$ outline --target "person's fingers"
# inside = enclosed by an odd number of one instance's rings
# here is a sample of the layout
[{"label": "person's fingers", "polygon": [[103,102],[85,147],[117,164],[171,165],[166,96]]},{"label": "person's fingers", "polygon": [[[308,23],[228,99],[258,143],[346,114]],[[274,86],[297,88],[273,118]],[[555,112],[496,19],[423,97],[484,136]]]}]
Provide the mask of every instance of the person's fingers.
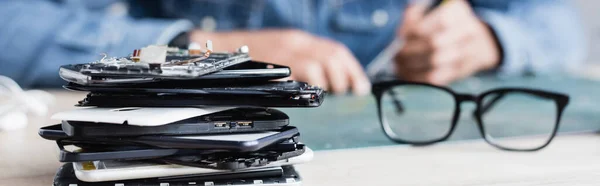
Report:
[{"label": "person's fingers", "polygon": [[428,83],[436,85],[446,85],[453,81],[454,80],[455,72],[456,69],[452,67],[444,67],[446,68],[441,68],[433,69],[429,71],[417,73],[408,71],[403,74],[402,77],[404,80],[416,82]]},{"label": "person's fingers", "polygon": [[468,40],[472,32],[466,27],[454,27],[428,37],[423,37],[419,40],[409,40],[397,54],[396,59],[398,64],[404,68],[406,68],[418,71],[428,70],[437,66],[448,66],[451,61],[456,61],[464,51],[458,50],[460,46]]},{"label": "person's fingers", "polygon": [[423,18],[425,10],[426,10],[426,6],[422,4],[411,4],[405,9],[402,21],[402,25],[400,26],[399,31],[397,34],[402,37],[406,36],[407,32],[416,26],[421,19]]},{"label": "person's fingers", "polygon": [[329,79],[328,78],[328,83],[332,91],[336,93],[345,93],[350,88],[352,88],[353,93],[357,95],[364,95],[370,93],[370,83],[365,73],[357,59],[353,55],[349,49],[344,45],[334,41],[323,39],[320,46],[326,46],[327,49],[313,51],[312,54],[317,58],[322,58],[321,62],[324,62],[325,73]]},{"label": "person's fingers", "polygon": [[408,41],[404,46],[399,53],[399,55],[420,56],[426,56],[439,51],[444,50],[451,49],[465,40],[470,36],[466,33],[462,33],[460,29],[453,29],[443,32],[439,33],[430,38],[425,38],[418,40]]},{"label": "person's fingers", "polygon": [[404,69],[418,72],[427,71],[434,68],[439,68],[447,66],[451,66],[451,63],[459,59],[463,52],[457,49],[460,43],[457,44],[446,46],[442,48],[434,50],[429,50],[429,49],[425,52],[411,52],[408,48],[405,52],[404,50],[398,53],[395,59],[397,62],[396,64]]},{"label": "person's fingers", "polygon": [[328,58],[321,62],[327,79],[330,91],[336,94],[342,94],[346,92],[349,86],[348,80],[347,76],[348,76],[344,66],[339,57],[334,55]]},{"label": "person's fingers", "polygon": [[426,54],[431,52],[432,48],[429,44],[427,40],[427,38],[412,38],[410,39],[405,41],[404,45],[403,46],[400,51],[406,54],[413,55],[421,55]]},{"label": "person's fingers", "polygon": [[464,45],[469,43],[462,43],[462,45],[456,45],[436,52],[431,55],[431,61],[426,68],[416,70],[413,68],[398,68],[397,70],[401,78],[410,81],[424,82],[439,85],[445,85],[457,79],[462,78],[467,74],[471,74],[469,72],[471,68],[465,61],[469,54],[464,50],[470,49]]},{"label": "person's fingers", "polygon": [[469,37],[473,34],[472,23],[468,23],[466,21],[457,24],[459,25],[442,30],[431,35],[427,37],[425,37],[426,43],[425,45],[432,50],[447,48],[450,46],[456,45],[458,43],[463,42]]},{"label": "person's fingers", "polygon": [[404,16],[403,21],[410,23],[417,22],[423,17],[427,7],[428,6],[423,3],[416,3],[408,5],[404,12]]},{"label": "person's fingers", "polygon": [[453,66],[461,60],[463,56],[463,52],[458,49],[454,48],[448,48],[441,50],[437,51],[431,55],[429,60],[426,62],[428,68],[443,68]]},{"label": "person's fingers", "polygon": [[353,94],[357,95],[358,96],[362,96],[369,95],[371,90],[371,84],[362,67],[359,63],[352,63],[345,66],[348,68],[349,81],[350,79]]},{"label": "person's fingers", "polygon": [[408,38],[405,42],[402,48],[398,51],[394,57],[394,59],[397,65],[406,68],[420,69],[425,67],[425,60],[427,60],[430,52],[432,52],[425,39],[423,38]]},{"label": "person's fingers", "polygon": [[456,69],[454,68],[439,68],[429,74],[426,81],[432,84],[437,85],[447,85],[456,79]]},{"label": "person's fingers", "polygon": [[[450,83],[455,80],[465,78],[471,75],[477,71],[477,62],[470,56],[477,54],[472,51],[474,46],[468,38],[467,40],[460,44],[454,47],[458,54],[459,55],[454,55],[454,57],[445,64],[449,64],[435,69],[437,70],[431,74],[430,73],[429,82],[438,85],[446,85]],[[445,59],[451,59],[449,57]]]},{"label": "person's fingers", "polygon": [[427,65],[431,68],[439,68],[444,67],[451,66],[458,62],[462,60],[469,51],[465,51],[465,45],[468,45],[470,41],[468,36],[448,36],[446,37],[457,37],[451,41],[453,43],[445,43],[435,48],[429,57],[427,61]]},{"label": "person's fingers", "polygon": [[401,50],[395,57],[394,59],[398,68],[401,68],[407,70],[418,71],[422,71],[428,68],[428,65],[426,64],[426,60],[428,60],[428,56],[430,56],[426,53],[412,53],[409,51]]},{"label": "person's fingers", "polygon": [[472,38],[471,38],[462,46],[461,50],[464,50],[463,54],[460,59],[461,63],[458,63],[454,66],[457,70],[456,74],[455,79],[460,79],[465,78],[479,71],[484,62],[479,60],[480,59],[475,56],[481,55],[478,48],[480,46],[476,44],[477,40],[478,39]]},{"label": "person's fingers", "polygon": [[428,14],[423,19],[415,29],[417,34],[421,36],[425,36],[432,35],[439,32],[452,27],[460,26],[470,14],[470,9],[468,4],[463,0],[451,0],[453,1],[448,1],[433,10]]},{"label": "person's fingers", "polygon": [[311,58],[315,60],[320,66],[324,75],[325,81],[327,86],[322,86],[327,90],[336,94],[341,94],[346,92],[348,88],[348,81],[346,77],[346,72],[342,67],[342,63],[338,52],[343,45],[337,43],[337,42],[322,38],[315,37],[314,45],[319,47],[317,48],[308,48],[304,49],[303,55],[307,55]]},{"label": "person's fingers", "polygon": [[442,6],[440,7],[435,9],[425,17],[423,18],[422,22],[421,22],[415,27],[414,32],[415,37],[424,37],[429,36],[437,32],[441,31],[445,28],[446,24],[453,22],[454,16],[450,16],[446,15],[447,9],[450,7],[446,6]]},{"label": "person's fingers", "polygon": [[350,84],[353,94],[360,96],[364,96],[370,94],[371,85],[369,80],[364,70],[358,61],[351,53],[347,48],[343,48],[345,52],[341,53],[341,58],[344,62],[343,67],[347,72],[347,78]]},{"label": "person's fingers", "polygon": [[308,59],[310,60],[298,60],[299,64],[297,65],[293,74],[294,79],[300,81],[304,81],[309,84],[321,87],[325,89],[327,89],[329,85],[326,78],[323,68],[320,62],[319,62],[315,60]]}]

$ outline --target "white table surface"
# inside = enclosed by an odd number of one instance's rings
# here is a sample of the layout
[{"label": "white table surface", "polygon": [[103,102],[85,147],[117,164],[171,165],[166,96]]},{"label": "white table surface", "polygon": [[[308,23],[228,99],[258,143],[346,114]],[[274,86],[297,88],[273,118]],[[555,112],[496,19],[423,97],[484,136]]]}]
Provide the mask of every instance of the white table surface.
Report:
[{"label": "white table surface", "polygon": [[511,185],[600,185],[600,134],[587,134],[571,134],[558,136],[547,148],[537,152],[530,153],[499,151],[481,140],[449,142],[427,147],[392,146],[322,151],[317,152],[314,161],[308,164],[297,166],[305,181],[305,185],[449,185],[492,185],[496,186]]}]

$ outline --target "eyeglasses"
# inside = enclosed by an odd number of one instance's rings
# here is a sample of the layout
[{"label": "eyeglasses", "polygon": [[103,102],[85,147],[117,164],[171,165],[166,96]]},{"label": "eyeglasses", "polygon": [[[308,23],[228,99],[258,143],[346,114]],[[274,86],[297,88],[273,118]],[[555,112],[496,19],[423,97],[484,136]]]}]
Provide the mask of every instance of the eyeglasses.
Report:
[{"label": "eyeglasses", "polygon": [[[481,136],[490,144],[503,150],[520,151],[533,151],[541,149],[549,144],[557,132],[562,113],[569,101],[569,97],[563,94],[523,88],[503,88],[491,90],[479,95],[465,94],[459,94],[447,88],[423,83],[419,83],[396,80],[377,83],[373,85],[372,91],[377,100],[378,114],[384,132],[391,140],[400,143],[419,145],[425,145],[443,141],[449,138],[456,126],[461,112],[461,103],[469,101],[477,103],[473,114],[478,126]],[[523,136],[528,136],[525,140]]]}]

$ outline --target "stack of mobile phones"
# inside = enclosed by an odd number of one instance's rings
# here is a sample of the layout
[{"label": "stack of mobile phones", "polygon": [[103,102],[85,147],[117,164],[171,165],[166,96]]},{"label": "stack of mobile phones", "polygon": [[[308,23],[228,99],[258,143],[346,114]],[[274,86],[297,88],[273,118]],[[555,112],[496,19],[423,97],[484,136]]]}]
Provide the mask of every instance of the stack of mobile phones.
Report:
[{"label": "stack of mobile phones", "polygon": [[275,81],[291,74],[288,67],[252,61],[244,47],[233,53],[214,53],[210,50],[202,52],[171,48],[151,47],[151,50],[136,50],[131,57],[103,59],[92,63],[61,66],[59,75],[68,82],[64,87],[69,90],[89,92],[87,96],[76,104],[80,108],[55,114],[52,118],[61,123],[39,129],[39,136],[56,142],[60,151],[59,161],[66,163],[59,169],[54,181],[55,186],[87,185],[300,185],[302,180],[292,165],[310,161],[313,156],[312,150],[301,143],[298,129],[290,125],[288,115],[272,107],[318,107],[322,103],[325,93],[321,88],[297,81]]}]

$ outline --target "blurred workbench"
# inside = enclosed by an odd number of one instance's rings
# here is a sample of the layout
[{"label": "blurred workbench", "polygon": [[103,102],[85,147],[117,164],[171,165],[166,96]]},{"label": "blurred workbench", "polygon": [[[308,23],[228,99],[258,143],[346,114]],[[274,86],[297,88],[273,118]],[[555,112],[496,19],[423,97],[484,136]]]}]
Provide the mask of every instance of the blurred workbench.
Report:
[{"label": "blurred workbench", "polygon": [[[452,141],[424,147],[415,147],[404,145],[397,145],[389,141],[380,129],[375,112],[376,108],[372,97],[328,97],[323,106],[313,109],[295,108],[283,109],[291,117],[291,124],[299,127],[304,142],[317,151],[313,162],[297,166],[306,185],[598,185],[600,181],[600,135],[594,132],[600,129],[600,96],[600,83],[581,79],[533,78],[514,80],[470,79],[452,86],[459,92],[477,93],[496,87],[512,86],[533,87],[568,93],[572,98],[561,123],[560,134],[547,148],[537,152],[530,153],[508,152],[495,149],[481,140],[474,121],[466,113],[462,116],[455,134],[451,137]],[[0,131],[0,185],[51,185],[52,178],[60,164],[57,159],[58,151],[54,142],[44,140],[37,135],[37,129],[57,122],[41,116],[41,118],[30,118],[30,124],[24,129],[7,132]],[[51,113],[74,108],[74,104],[86,94],[59,90],[51,90],[57,101]],[[467,111],[473,108],[466,105],[462,108]]]}]

